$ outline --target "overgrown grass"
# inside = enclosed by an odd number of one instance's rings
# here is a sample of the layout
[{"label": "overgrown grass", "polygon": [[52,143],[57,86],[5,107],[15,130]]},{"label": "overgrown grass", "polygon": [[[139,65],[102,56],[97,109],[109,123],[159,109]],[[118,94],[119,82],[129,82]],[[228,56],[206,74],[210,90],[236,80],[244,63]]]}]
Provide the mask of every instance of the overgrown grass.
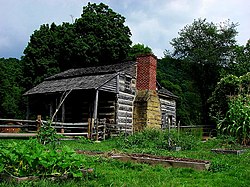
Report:
[{"label": "overgrown grass", "polygon": [[[89,150],[95,151],[110,152],[148,153],[160,155],[210,160],[212,164],[209,171],[196,171],[192,169],[182,168],[165,168],[161,166],[152,166],[145,164],[127,163],[102,157],[94,156],[83,156],[85,161],[85,168],[94,168],[94,173],[86,176],[85,178],[76,180],[53,181],[49,180],[29,181],[19,183],[1,182],[0,186],[62,186],[147,186],[231,186],[250,186],[250,149],[243,147],[247,151],[241,155],[230,155],[216,154],[211,152],[211,148],[230,148],[235,147],[240,148],[230,138],[224,139],[213,139],[205,142],[201,142],[199,137],[189,132],[181,134],[177,142],[179,145],[183,141],[189,145],[191,141],[192,146],[188,146],[188,148],[180,151],[174,151],[170,149],[165,144],[168,137],[166,132],[162,133],[158,131],[149,131],[139,133],[129,137],[122,136],[117,138],[110,139],[99,143],[88,141],[84,139],[76,141],[62,141],[60,146],[67,145],[74,149]],[[174,131],[171,135],[173,140],[175,136]]]}]

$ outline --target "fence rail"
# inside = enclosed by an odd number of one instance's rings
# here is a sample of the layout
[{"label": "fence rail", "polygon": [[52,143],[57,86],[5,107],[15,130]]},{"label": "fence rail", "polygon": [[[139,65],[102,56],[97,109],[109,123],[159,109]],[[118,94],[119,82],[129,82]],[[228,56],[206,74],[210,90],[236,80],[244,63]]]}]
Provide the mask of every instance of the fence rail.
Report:
[{"label": "fence rail", "polygon": [[[97,140],[101,139],[105,139],[109,136],[119,136],[120,133],[127,134],[133,134],[133,126],[130,124],[122,124],[106,123],[106,119],[100,119],[95,122],[89,118],[88,122],[75,123],[71,123],[53,122],[51,124],[57,131],[57,133],[66,136],[83,136],[88,138]],[[9,119],[0,119],[0,137],[23,137],[36,136],[37,132],[41,125],[50,122],[43,120],[39,119],[35,120],[10,119]],[[211,132],[214,133],[214,129],[211,129],[211,126],[181,126],[179,122],[177,125],[172,123],[169,124],[167,120],[162,125],[162,130],[174,128],[178,129],[178,132],[183,129],[197,129],[201,128],[203,131],[203,135],[211,136]],[[18,132],[23,131],[20,133]]]},{"label": "fence rail", "polygon": [[[132,130],[125,126],[121,126],[117,124],[106,123],[106,119],[101,119],[94,122],[89,119],[88,122],[74,123],[51,122],[51,126],[57,130],[57,134],[61,134],[65,136],[84,136],[90,139],[96,139],[94,140],[104,139],[108,136],[114,136],[122,132],[128,132]],[[0,119],[0,137],[25,137],[36,136],[38,131],[41,126],[50,122],[43,120],[39,119],[35,120],[10,119],[9,119]]]},{"label": "fence rail", "polygon": [[[42,120],[32,120],[12,119],[0,119],[0,137],[25,137],[36,136],[39,129],[43,124],[49,123],[48,121]],[[84,123],[68,123],[56,122],[52,122],[51,125],[53,127],[57,130],[57,134],[61,134],[65,136],[85,136],[89,137],[89,133],[88,130],[89,124],[88,122]],[[22,133],[18,132],[22,131]]]}]

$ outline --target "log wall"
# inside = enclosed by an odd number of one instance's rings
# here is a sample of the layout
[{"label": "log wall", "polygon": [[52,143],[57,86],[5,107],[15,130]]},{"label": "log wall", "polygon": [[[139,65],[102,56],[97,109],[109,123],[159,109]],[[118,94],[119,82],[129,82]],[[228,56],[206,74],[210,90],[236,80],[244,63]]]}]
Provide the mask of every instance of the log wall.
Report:
[{"label": "log wall", "polygon": [[176,124],[176,101],[174,99],[161,97],[160,100],[161,108],[161,112],[163,115],[164,116],[165,114],[165,117],[172,116],[172,119],[173,125]]},{"label": "log wall", "polygon": [[121,131],[124,131],[132,133],[133,127],[133,105],[135,97],[136,89],[135,82],[135,78],[129,75],[125,74],[120,74],[119,79],[119,85],[118,83],[119,88],[119,92],[117,96],[117,120],[116,118],[117,123],[119,126]]}]

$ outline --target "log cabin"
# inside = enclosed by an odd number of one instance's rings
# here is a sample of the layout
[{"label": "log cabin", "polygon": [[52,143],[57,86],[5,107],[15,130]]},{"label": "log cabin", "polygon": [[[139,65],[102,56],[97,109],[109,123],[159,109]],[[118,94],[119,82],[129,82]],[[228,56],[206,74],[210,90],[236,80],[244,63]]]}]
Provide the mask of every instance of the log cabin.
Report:
[{"label": "log cabin", "polygon": [[140,131],[146,127],[153,128],[161,128],[163,119],[166,117],[176,124],[176,104],[177,96],[166,89],[160,87],[156,80],[157,57],[152,54],[138,56],[135,62],[126,62],[117,64],[94,67],[81,68],[77,69],[70,69],[47,78],[41,83],[25,93],[28,98],[27,118],[33,117],[39,114],[45,117],[51,117],[60,103],[62,104],[54,120],[67,123],[87,122],[90,118],[93,123],[100,119],[105,119],[107,123],[125,127],[128,132]]}]

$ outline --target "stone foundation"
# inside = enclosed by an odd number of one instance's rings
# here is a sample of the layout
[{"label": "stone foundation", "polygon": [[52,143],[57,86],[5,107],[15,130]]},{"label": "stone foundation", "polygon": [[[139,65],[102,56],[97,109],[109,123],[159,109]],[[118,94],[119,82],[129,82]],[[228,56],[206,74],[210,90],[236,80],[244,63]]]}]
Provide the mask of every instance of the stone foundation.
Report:
[{"label": "stone foundation", "polygon": [[138,90],[137,93],[134,104],[134,108],[133,119],[134,122],[133,127],[134,127],[134,131],[140,131],[146,128],[161,128],[161,116],[160,101],[157,92],[152,90]]}]

